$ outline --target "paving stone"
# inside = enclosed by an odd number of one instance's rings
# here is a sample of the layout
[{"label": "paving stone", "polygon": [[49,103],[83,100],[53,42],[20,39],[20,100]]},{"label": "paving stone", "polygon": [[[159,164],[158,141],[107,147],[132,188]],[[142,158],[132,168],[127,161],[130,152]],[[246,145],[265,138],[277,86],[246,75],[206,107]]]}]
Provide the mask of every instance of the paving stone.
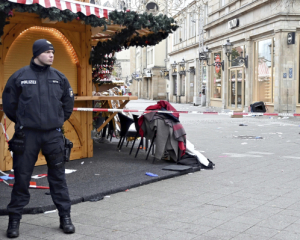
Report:
[{"label": "paving stone", "polygon": [[298,233],[287,231],[280,231],[280,232],[272,237],[273,240],[299,240],[300,238],[300,234]]},{"label": "paving stone", "polygon": [[185,232],[184,232],[175,231],[171,232],[158,238],[160,240],[183,240],[181,239],[189,240],[193,239],[198,236],[195,234],[193,234]]},{"label": "paving stone", "polygon": [[215,228],[203,234],[202,235],[210,237],[214,237],[220,239],[230,239],[238,235],[240,233],[236,231],[232,231],[224,229],[219,228]]},{"label": "paving stone", "polygon": [[[72,206],[72,220],[76,228],[76,233],[71,235],[64,234],[58,226],[59,220],[57,213],[29,215],[24,215],[21,224],[21,236],[17,239],[78,239],[82,240],[105,239],[139,240],[144,239],[186,239],[201,240],[240,239],[244,240],[257,239],[289,239],[300,239],[300,196],[299,173],[295,169],[300,169],[299,153],[298,146],[300,142],[299,135],[294,134],[299,130],[300,120],[283,120],[264,118],[253,118],[231,119],[226,116],[219,116],[187,115],[181,114],[181,119],[189,140],[216,164],[216,168],[211,171],[204,170],[190,174],[149,184],[111,195],[98,202],[83,202]],[[263,141],[247,140],[248,145],[241,146],[241,140],[234,139],[232,135],[257,135],[265,137]],[[4,239],[8,221],[8,216],[0,216],[0,239]],[[283,132],[281,139],[275,134],[269,134],[279,132]],[[249,125],[243,128],[239,127],[240,122]],[[175,104],[179,109],[185,105]],[[225,153],[232,153],[224,158]],[[148,105],[155,102],[147,101]],[[286,140],[292,141],[287,144]]]},{"label": "paving stone", "polygon": [[265,238],[270,238],[277,234],[277,233],[281,231],[278,231],[280,230],[274,229],[263,227],[258,226],[254,226],[244,232],[251,235],[256,235],[261,236]]}]

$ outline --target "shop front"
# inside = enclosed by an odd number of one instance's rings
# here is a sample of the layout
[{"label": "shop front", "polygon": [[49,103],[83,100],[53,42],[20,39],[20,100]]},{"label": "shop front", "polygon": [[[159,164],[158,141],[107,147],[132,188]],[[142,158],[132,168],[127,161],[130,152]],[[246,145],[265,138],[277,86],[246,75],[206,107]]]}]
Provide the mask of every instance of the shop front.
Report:
[{"label": "shop front", "polygon": [[299,21],[292,16],[299,13],[299,9],[300,3],[296,3],[292,10],[282,9],[272,5],[273,3],[254,2],[241,7],[230,12],[231,3],[228,5],[229,9],[228,14],[215,18],[221,13],[222,9],[213,12],[208,14],[208,23],[203,27],[207,33],[207,37],[204,41],[205,49],[204,48],[198,57],[205,62],[207,66],[207,104],[208,106],[247,112],[251,110],[250,105],[256,102],[264,102],[268,113],[296,113],[300,112],[299,58],[300,47],[299,42],[300,36]]}]

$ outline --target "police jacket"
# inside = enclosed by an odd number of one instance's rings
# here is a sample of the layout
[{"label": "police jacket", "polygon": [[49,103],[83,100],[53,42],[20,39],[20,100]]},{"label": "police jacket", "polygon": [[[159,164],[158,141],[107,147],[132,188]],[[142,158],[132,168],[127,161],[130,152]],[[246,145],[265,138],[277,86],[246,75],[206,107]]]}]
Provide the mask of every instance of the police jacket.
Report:
[{"label": "police jacket", "polygon": [[72,89],[66,77],[59,71],[49,66],[42,67],[34,63],[32,58],[30,65],[22,68],[17,71],[9,78],[2,95],[3,105],[3,110],[9,119],[16,123],[16,127],[22,126],[26,128],[30,128],[44,130],[49,130],[62,127],[65,121],[69,118],[72,113],[74,104],[74,98]]}]

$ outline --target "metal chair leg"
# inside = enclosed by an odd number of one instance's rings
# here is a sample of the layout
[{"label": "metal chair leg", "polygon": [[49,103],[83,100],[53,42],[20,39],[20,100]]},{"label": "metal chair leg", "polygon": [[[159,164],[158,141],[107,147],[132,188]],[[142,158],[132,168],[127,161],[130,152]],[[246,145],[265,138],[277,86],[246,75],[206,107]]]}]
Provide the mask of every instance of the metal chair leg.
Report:
[{"label": "metal chair leg", "polygon": [[123,137],[120,137],[120,138],[117,148],[119,148],[121,141]]},{"label": "metal chair leg", "polygon": [[153,147],[153,144],[156,137],[156,133],[155,133],[152,139],[151,144],[149,150],[147,154],[146,160],[147,160],[152,147]]},{"label": "metal chair leg", "polygon": [[135,144],[136,139],[138,135],[138,132],[137,132],[134,139],[131,149],[129,155],[131,155],[133,148]]},{"label": "metal chair leg", "polygon": [[129,142],[127,138],[127,142],[126,147],[128,147]]},{"label": "metal chair leg", "polygon": [[119,149],[120,152],[122,147],[126,137],[124,136],[120,146]]},{"label": "metal chair leg", "polygon": [[139,151],[141,144],[142,146],[143,141],[143,137],[142,137],[139,144],[136,152],[135,157],[136,158]]}]

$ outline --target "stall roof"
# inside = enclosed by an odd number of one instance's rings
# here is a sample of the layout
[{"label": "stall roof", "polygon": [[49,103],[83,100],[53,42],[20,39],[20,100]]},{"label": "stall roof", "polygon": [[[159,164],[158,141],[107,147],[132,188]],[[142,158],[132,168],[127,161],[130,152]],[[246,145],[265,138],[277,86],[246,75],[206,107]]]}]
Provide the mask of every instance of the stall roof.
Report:
[{"label": "stall roof", "polygon": [[48,8],[55,7],[63,11],[65,10],[69,10],[74,13],[76,13],[80,12],[87,16],[94,15],[100,18],[105,17],[103,18],[108,18],[109,12],[113,11],[114,9],[113,8],[109,8],[97,5],[83,2],[68,0],[7,0],[10,2],[14,3],[30,5],[33,4],[37,4],[45,8]]},{"label": "stall roof", "polygon": [[4,27],[8,22],[6,21],[7,17],[12,16],[11,10],[23,12],[36,13],[42,18],[48,18],[52,21],[57,21],[70,22],[76,19],[81,21],[81,23],[91,26],[92,33],[91,34],[92,44],[94,47],[89,61],[91,65],[99,64],[103,64],[105,54],[113,53],[119,51],[123,48],[152,46],[157,44],[178,28],[173,18],[161,14],[156,16],[147,13],[139,14],[131,10],[117,11],[114,9],[88,3],[70,0],[0,0],[0,37],[2,36]]}]

